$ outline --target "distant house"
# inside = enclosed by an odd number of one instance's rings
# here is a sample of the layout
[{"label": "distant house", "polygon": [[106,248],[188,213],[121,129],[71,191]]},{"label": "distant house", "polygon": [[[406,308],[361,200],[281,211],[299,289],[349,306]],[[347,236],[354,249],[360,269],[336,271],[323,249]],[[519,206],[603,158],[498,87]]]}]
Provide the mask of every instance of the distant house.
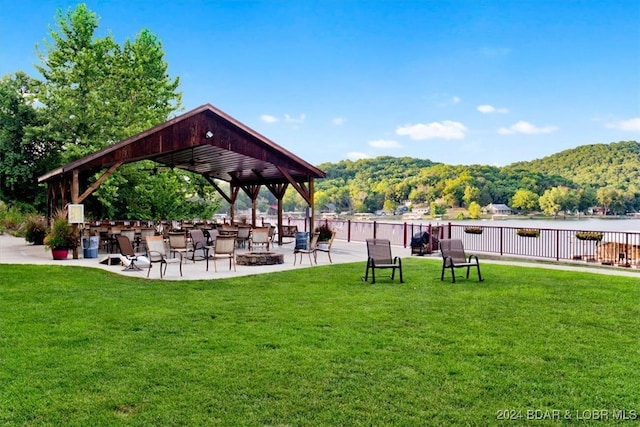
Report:
[{"label": "distant house", "polygon": [[320,209],[320,214],[334,213],[336,212],[336,208],[335,204],[332,203],[328,203]]},{"label": "distant house", "polygon": [[481,209],[483,214],[496,215],[510,215],[514,212],[511,208],[504,204],[490,204],[486,206]]}]

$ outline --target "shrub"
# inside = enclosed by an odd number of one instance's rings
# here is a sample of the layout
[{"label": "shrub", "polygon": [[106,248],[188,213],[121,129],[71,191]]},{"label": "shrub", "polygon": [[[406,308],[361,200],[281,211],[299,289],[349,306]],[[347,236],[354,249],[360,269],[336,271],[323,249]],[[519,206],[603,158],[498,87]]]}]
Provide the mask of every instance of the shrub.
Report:
[{"label": "shrub", "polygon": [[24,226],[25,234],[25,240],[36,245],[41,245],[44,243],[44,239],[48,231],[48,228],[44,218],[40,217],[36,215],[28,215]]}]

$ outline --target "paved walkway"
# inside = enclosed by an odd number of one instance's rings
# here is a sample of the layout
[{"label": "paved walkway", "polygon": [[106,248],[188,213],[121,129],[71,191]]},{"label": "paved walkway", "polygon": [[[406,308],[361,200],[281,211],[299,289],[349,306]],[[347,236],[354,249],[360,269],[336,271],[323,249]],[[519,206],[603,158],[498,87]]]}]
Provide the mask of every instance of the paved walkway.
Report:
[{"label": "paved walkway", "polygon": [[[126,270],[119,264],[111,265],[99,262],[105,259],[106,254],[100,253],[97,258],[83,258],[81,248],[79,252],[79,259],[72,259],[71,253],[66,261],[54,261],[49,250],[42,246],[34,246],[25,242],[24,238],[18,238],[5,234],[0,234],[0,264],[28,264],[69,265],[99,268],[116,273],[136,277],[146,278],[147,270],[135,271]],[[293,242],[279,246],[274,244],[270,251],[284,253],[284,264],[268,266],[248,266],[238,265],[236,272],[228,270],[228,262],[221,260],[217,261],[218,272],[214,271],[213,261],[209,261],[209,272],[204,261],[189,262],[183,263],[183,277],[180,276],[178,265],[169,263],[165,279],[170,280],[192,280],[225,278],[311,267],[309,257],[303,254],[302,263],[298,257],[294,266]],[[580,264],[572,265],[515,260],[481,258],[481,263],[491,263],[517,266],[590,272],[599,274],[628,276],[640,279],[640,270]],[[364,270],[367,256],[366,245],[362,242],[350,242],[335,240],[331,251],[333,264],[360,262]],[[394,247],[393,254],[403,257],[410,257],[410,248]],[[329,261],[326,253],[318,253],[318,265],[328,265]],[[151,269],[150,278],[159,278],[158,264]],[[239,253],[247,250],[239,248]],[[421,259],[426,259],[429,257],[415,257]]]}]

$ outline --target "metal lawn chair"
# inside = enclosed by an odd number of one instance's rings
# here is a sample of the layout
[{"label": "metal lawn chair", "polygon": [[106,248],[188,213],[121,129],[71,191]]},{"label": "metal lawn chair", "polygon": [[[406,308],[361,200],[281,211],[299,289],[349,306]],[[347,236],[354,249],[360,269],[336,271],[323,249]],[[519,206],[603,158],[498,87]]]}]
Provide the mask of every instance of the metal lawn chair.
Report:
[{"label": "metal lawn chair", "polygon": [[236,239],[235,235],[225,236],[219,235],[216,240],[216,243],[213,252],[211,256],[214,262],[214,271],[217,272],[217,268],[216,261],[218,258],[229,259],[229,270],[233,264],[234,271],[236,271],[235,254]]},{"label": "metal lawn chair", "polygon": [[[300,254],[300,264],[302,264],[302,260],[303,254],[309,254],[310,264],[317,263],[317,256],[316,251],[319,232],[315,232],[313,233],[309,242],[307,242],[306,237],[309,234],[304,232],[300,233],[299,231],[296,236],[296,245],[294,249],[294,266],[296,263],[297,254]],[[304,240],[300,239],[300,235],[304,235]],[[313,255],[313,261],[311,256]]]},{"label": "metal lawn chair", "polygon": [[477,255],[471,255],[467,257],[465,253],[462,241],[458,239],[444,239],[440,241],[440,248],[443,260],[441,276],[441,281],[444,280],[445,269],[449,268],[451,270],[452,278],[452,283],[455,283],[455,268],[462,268],[466,267],[466,278],[469,279],[469,271],[471,267],[476,267],[479,281],[483,281],[481,274],[479,261]]},{"label": "metal lawn chair", "polygon": [[254,250],[254,246],[260,245],[266,248],[266,251],[269,251],[270,242],[269,235],[269,227],[258,227],[253,229],[251,237],[249,240],[249,250],[252,251]]},{"label": "metal lawn chair", "polygon": [[202,252],[202,259],[207,260],[207,267],[208,265],[209,252],[213,247],[209,243],[207,238],[202,230],[196,229],[190,230],[192,249],[192,256],[191,258],[194,262],[195,260],[197,250]]},{"label": "metal lawn chair", "polygon": [[135,253],[132,245],[130,240],[127,236],[119,233],[116,237],[117,243],[119,247],[121,256],[123,257],[122,261],[126,266],[126,270],[141,270],[141,268],[135,264],[138,260],[139,255]]},{"label": "metal lawn chair", "polygon": [[393,257],[392,255],[390,241],[387,239],[366,239],[368,258],[364,280],[367,282],[370,270],[372,274],[372,284],[376,281],[375,273],[376,269],[390,269],[392,270],[390,278],[394,281],[396,269],[399,271],[399,275],[400,283],[403,283],[402,267],[401,258],[397,256]]},{"label": "metal lawn chair", "polygon": [[182,276],[182,254],[179,252],[180,258],[170,258],[166,256],[166,250],[163,236],[157,235],[159,236],[145,236],[145,242],[147,249],[147,256],[149,259],[149,267],[147,277],[149,276],[153,263],[160,263],[160,275],[161,279],[166,274],[166,270],[169,263],[177,263],[180,267],[180,276]]},{"label": "metal lawn chair", "polygon": [[333,231],[329,240],[328,241],[318,242],[317,246],[316,247],[316,252],[322,252],[327,253],[330,263],[332,263],[331,254],[331,249],[333,241],[337,232]]}]

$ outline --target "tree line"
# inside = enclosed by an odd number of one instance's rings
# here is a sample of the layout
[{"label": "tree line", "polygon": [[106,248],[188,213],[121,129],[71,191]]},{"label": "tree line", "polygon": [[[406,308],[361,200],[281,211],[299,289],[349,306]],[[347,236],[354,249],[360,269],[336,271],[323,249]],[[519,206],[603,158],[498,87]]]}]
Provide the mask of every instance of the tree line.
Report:
[{"label": "tree line", "polygon": [[399,158],[384,156],[354,161],[347,160],[319,165],[327,174],[327,178],[316,183],[316,206],[333,204],[338,211],[363,212],[387,211],[392,212],[401,204],[426,205],[440,213],[449,208],[485,206],[490,203],[507,205],[524,212],[541,211],[551,216],[566,211],[586,213],[596,206],[606,213],[622,214],[640,210],[640,145],[635,140],[616,143],[585,145],[530,162],[521,162],[502,167],[482,165],[447,165],[409,157]]}]

